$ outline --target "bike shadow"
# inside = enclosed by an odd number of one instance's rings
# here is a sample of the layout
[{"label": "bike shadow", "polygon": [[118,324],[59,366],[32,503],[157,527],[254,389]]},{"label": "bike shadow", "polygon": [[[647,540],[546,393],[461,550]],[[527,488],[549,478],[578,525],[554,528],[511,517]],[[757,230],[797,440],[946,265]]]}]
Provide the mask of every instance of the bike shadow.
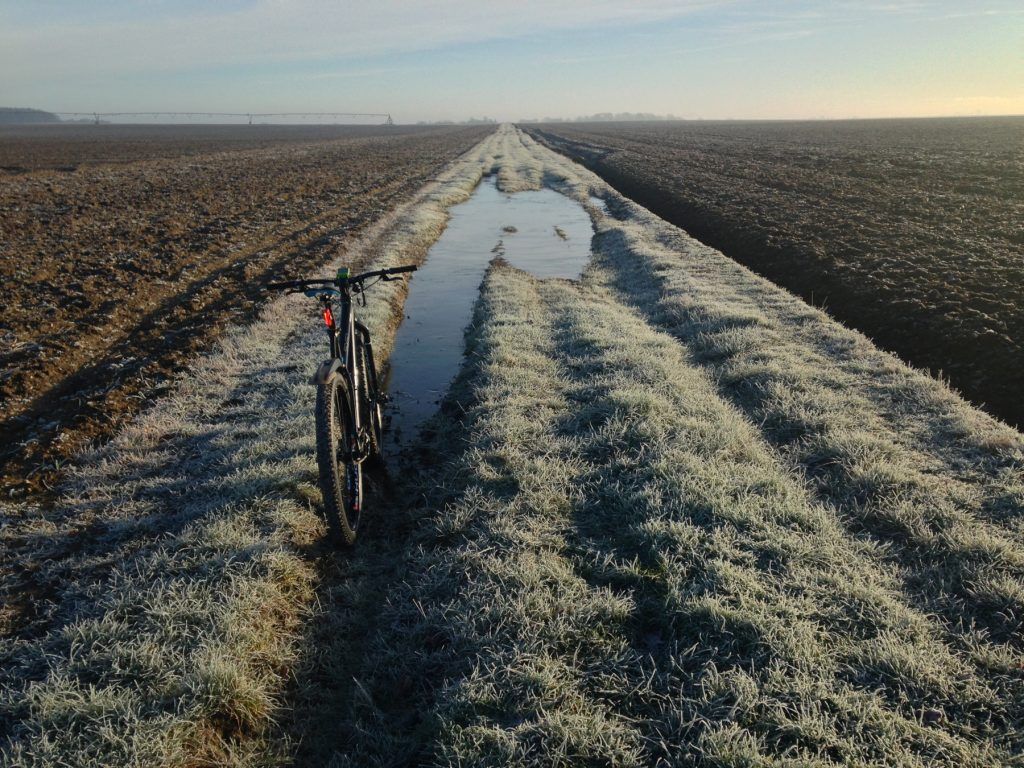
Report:
[{"label": "bike shadow", "polygon": [[[367,473],[370,482],[361,529],[355,546],[339,549],[323,538],[307,550],[318,576],[313,612],[303,626],[294,675],[283,697],[275,738],[286,744],[293,765],[328,765],[343,755],[350,755],[355,744],[367,744],[366,723],[383,724],[381,733],[417,732],[423,734],[433,726],[423,720],[434,692],[442,689],[441,669],[470,674],[472,659],[461,655],[457,645],[443,639],[459,630],[426,622],[401,630],[407,584],[419,569],[422,550],[438,546],[444,535],[437,522],[437,513],[459,494],[465,479],[458,472],[464,452],[470,445],[467,411],[472,399],[471,383],[479,365],[468,355],[436,415],[424,424],[415,439],[407,440],[400,449],[386,452],[386,462]],[[413,648],[424,631],[430,636],[419,646],[422,657],[414,666],[425,674],[416,678],[401,671],[380,678],[381,651],[391,643],[397,630]],[[488,490],[496,496],[513,497],[519,489],[497,478]],[[406,748],[379,744],[380,751],[394,755]]]}]

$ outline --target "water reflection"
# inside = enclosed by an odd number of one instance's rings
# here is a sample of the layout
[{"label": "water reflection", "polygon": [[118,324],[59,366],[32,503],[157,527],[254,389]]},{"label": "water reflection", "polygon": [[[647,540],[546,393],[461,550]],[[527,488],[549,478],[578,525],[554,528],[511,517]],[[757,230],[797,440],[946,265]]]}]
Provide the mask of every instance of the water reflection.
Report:
[{"label": "water reflection", "polygon": [[592,224],[584,208],[575,201],[549,189],[511,194],[500,193],[493,178],[485,178],[469,200],[452,208],[449,226],[430,250],[426,262],[411,279],[404,320],[397,333],[391,359],[389,383],[391,425],[385,442],[391,450],[414,437],[419,426],[436,411],[437,406],[461,364],[464,348],[463,334],[488,263],[495,255],[539,277],[578,278],[589,259]]}]

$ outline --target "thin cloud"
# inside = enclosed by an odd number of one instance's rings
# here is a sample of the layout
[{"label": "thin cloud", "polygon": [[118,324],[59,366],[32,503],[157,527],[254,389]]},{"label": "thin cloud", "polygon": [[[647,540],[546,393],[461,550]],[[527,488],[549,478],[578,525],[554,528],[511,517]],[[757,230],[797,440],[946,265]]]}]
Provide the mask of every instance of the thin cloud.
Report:
[{"label": "thin cloud", "polygon": [[972,18],[987,17],[1010,16],[1024,15],[1024,9],[978,9],[944,14],[933,18],[940,20],[946,20]]},{"label": "thin cloud", "polygon": [[[410,71],[411,67],[405,66],[403,67],[381,67],[366,69],[352,69],[306,73],[300,79],[312,81],[357,79]],[[295,81],[295,75],[280,76],[279,80]]]},{"label": "thin cloud", "polygon": [[747,47],[756,43],[802,39],[816,34],[812,29],[790,29],[773,33],[755,34],[729,37],[703,45],[682,47],[678,46],[654,48],[646,48],[642,50],[617,54],[609,54],[605,52],[576,56],[553,56],[546,61],[554,65],[568,65],[613,60],[648,59],[654,56],[684,55],[694,53]]},{"label": "thin cloud", "polygon": [[428,4],[412,0],[379,0],[374,4],[322,0],[260,0],[250,6],[223,11],[210,6],[171,18],[162,13],[159,20],[59,23],[9,18],[0,20],[0,66],[9,78],[43,80],[68,76],[187,71],[206,68],[271,63],[297,63],[356,58],[433,49],[458,44],[580,28],[639,24],[682,17],[700,10],[729,4],[731,0],[614,0],[520,0],[514,3],[492,0],[445,0]]}]

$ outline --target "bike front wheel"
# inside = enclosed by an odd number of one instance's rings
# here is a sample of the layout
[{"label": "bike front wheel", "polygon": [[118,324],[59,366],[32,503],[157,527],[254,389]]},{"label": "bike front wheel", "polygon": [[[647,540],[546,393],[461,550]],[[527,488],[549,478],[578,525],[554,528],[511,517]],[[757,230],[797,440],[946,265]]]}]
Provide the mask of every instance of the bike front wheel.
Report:
[{"label": "bike front wheel", "polygon": [[325,515],[333,538],[338,544],[352,545],[356,539],[362,511],[362,465],[355,460],[358,444],[352,413],[353,404],[348,385],[343,376],[335,376],[327,382],[317,386],[316,417],[317,457],[319,473],[319,483],[323,498]]}]

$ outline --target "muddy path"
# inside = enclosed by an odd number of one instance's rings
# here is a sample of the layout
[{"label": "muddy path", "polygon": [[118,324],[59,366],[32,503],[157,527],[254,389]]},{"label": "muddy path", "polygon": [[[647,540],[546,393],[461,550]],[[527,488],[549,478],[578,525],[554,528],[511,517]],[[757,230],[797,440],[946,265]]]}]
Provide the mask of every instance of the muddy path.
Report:
[{"label": "muddy path", "polygon": [[279,137],[269,146],[231,150],[218,143],[176,146],[154,141],[147,158],[137,142],[121,148],[119,133],[105,143],[25,146],[25,165],[51,164],[63,153],[77,162],[84,152],[110,161],[80,166],[73,172],[50,170],[0,176],[0,278],[5,286],[5,310],[0,326],[0,492],[6,498],[49,498],[65,464],[84,446],[104,439],[166,388],[187,361],[210,346],[226,325],[246,321],[262,298],[259,285],[271,276],[313,269],[344,254],[350,237],[406,198],[490,129],[448,129],[373,135],[287,142]]}]

